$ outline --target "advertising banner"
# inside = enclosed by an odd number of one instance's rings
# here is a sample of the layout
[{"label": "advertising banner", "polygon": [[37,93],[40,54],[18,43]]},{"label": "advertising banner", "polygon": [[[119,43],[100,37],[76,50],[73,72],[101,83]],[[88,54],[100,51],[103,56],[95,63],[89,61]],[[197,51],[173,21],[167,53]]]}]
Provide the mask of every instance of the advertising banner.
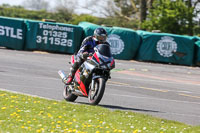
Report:
[{"label": "advertising banner", "polygon": [[25,49],[28,50],[41,50],[53,52],[67,53],[72,54],[78,50],[81,44],[81,43],[83,32],[82,28],[78,26],[68,24],[54,23],[49,22],[33,21],[28,20],[25,22],[27,26],[26,42],[26,46]]},{"label": "advertising banner", "polygon": [[142,43],[137,56],[137,60],[148,61],[159,62],[170,63],[187,65],[191,65],[193,64],[194,48],[195,42],[194,37],[190,36],[185,36],[172,34],[162,33],[154,33],[142,31],[137,31],[142,37]]},{"label": "advertising banner", "polygon": [[24,21],[23,19],[19,19],[3,17],[0,17],[0,46],[1,46],[17,50],[22,50],[24,47],[25,33],[26,33]]}]

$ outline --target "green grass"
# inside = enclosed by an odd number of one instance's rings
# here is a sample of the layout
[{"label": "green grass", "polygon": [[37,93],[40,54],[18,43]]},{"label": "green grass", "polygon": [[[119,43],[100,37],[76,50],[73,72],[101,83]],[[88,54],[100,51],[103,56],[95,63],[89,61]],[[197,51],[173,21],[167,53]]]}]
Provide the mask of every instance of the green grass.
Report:
[{"label": "green grass", "polygon": [[4,91],[0,91],[0,133],[8,133],[6,132],[15,133],[48,133],[52,132],[53,133],[70,132],[81,133],[85,132],[92,133],[118,133],[122,132],[127,133],[176,133],[195,133],[200,132],[200,126],[195,127],[181,123],[166,120],[152,117],[147,115],[125,111],[112,111],[108,109],[103,108],[99,106],[95,106],[79,104],[75,104],[69,103],[65,101],[57,102],[59,101],[50,100],[18,94],[8,92]]}]

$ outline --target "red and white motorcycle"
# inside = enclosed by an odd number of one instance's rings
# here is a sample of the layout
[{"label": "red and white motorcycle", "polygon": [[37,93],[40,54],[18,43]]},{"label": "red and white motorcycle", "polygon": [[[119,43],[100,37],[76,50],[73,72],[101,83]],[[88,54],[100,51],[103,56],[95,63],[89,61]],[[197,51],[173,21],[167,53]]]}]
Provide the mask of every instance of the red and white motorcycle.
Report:
[{"label": "red and white motorcycle", "polygon": [[[76,72],[75,75],[73,82],[69,85],[65,85],[64,89],[63,94],[65,100],[68,101],[74,102],[77,98],[79,96],[87,97],[89,101],[89,103],[93,105],[97,105],[101,100],[104,94],[106,83],[109,78],[111,78],[110,75],[110,70],[114,68],[115,67],[115,63],[114,58],[113,58],[111,53],[110,46],[107,44],[98,44],[94,49],[95,53],[94,51],[93,55],[88,57],[86,61],[82,64]],[[62,79],[62,80],[65,84],[66,78],[66,76],[62,70],[61,69],[58,73]],[[73,66],[74,62],[74,55],[72,55],[71,59],[71,63]]]}]

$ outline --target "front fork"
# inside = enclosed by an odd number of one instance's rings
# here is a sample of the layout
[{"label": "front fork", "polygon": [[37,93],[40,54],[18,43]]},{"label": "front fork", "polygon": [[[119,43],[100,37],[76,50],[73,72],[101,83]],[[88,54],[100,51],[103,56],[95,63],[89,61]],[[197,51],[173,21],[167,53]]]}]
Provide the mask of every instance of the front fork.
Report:
[{"label": "front fork", "polygon": [[107,77],[100,75],[96,75],[93,73],[91,85],[91,90],[94,91],[95,89],[95,80],[99,78],[104,78],[106,81],[111,78],[110,75]]},{"label": "front fork", "polygon": [[95,81],[94,80],[96,79],[92,79],[91,87],[91,91],[92,91],[96,90],[94,89],[95,85]]}]

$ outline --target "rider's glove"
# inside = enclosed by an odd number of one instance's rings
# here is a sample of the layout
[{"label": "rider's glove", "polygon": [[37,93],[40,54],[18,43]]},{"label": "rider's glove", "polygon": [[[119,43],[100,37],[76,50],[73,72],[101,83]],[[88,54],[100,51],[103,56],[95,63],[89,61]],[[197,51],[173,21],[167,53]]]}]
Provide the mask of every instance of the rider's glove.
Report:
[{"label": "rider's glove", "polygon": [[89,53],[87,52],[83,52],[81,56],[82,59],[86,60],[89,55]]}]

